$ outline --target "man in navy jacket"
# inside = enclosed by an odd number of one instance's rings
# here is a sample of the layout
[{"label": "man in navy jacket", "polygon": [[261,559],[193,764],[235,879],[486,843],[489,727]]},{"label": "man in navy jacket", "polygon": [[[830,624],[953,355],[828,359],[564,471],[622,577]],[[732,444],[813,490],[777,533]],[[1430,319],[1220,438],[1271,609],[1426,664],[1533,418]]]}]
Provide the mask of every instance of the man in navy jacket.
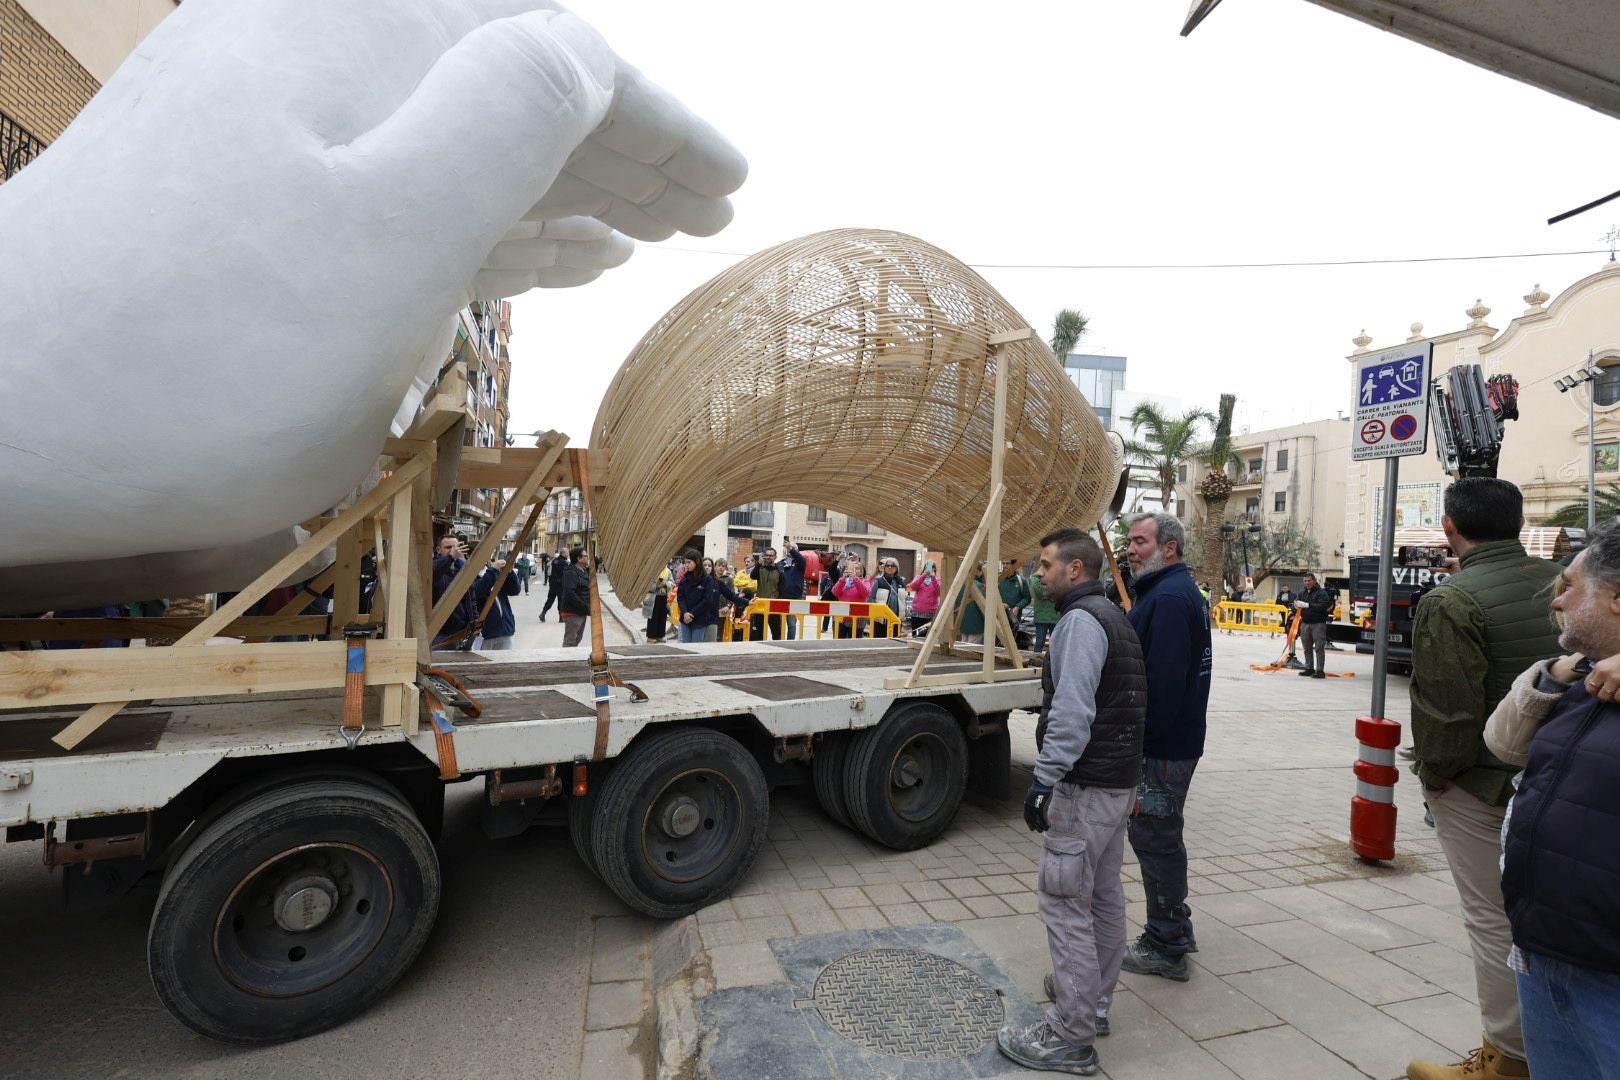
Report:
[{"label": "man in navy jacket", "polygon": [[[775,564],[780,572],[779,598],[784,599],[804,599],[806,560],[796,543],[784,535],[784,557]],[[799,620],[797,617],[787,617],[787,639],[795,639]]]},{"label": "man in navy jacket", "polygon": [[[482,629],[482,639],[476,646],[479,651],[511,650],[515,631],[515,616],[508,597],[517,596],[522,589],[516,572],[508,574],[486,617]],[[493,558],[476,578],[471,591],[481,612],[492,591],[506,564],[505,560]]]},{"label": "man in navy jacket", "polygon": [[1129,526],[1127,556],[1135,577],[1136,600],[1128,618],[1140,641],[1148,683],[1147,715],[1143,747],[1145,775],[1138,792],[1138,807],[1128,824],[1128,837],[1139,861],[1147,905],[1146,931],[1126,948],[1124,970],[1185,981],[1190,977],[1186,954],[1197,949],[1187,903],[1187,853],[1183,837],[1183,813],[1192,775],[1203,752],[1212,662],[1211,641],[1204,599],[1182,557],[1186,536],[1181,522],[1166,512],[1134,517]]}]

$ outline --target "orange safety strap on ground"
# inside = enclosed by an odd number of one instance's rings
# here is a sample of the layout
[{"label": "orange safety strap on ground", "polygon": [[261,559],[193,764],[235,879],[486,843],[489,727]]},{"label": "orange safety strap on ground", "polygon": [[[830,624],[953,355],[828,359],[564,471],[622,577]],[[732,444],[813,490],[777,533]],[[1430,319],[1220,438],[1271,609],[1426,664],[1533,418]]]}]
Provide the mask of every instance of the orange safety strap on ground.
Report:
[{"label": "orange safety strap on ground", "polygon": [[[1295,610],[1288,628],[1284,647],[1278,661],[1267,665],[1250,664],[1252,670],[1272,672],[1286,669],[1289,659],[1293,652],[1301,623],[1302,612]],[[1355,672],[1325,672],[1325,677],[1355,677]]]},{"label": "orange safety strap on ground", "polygon": [[351,624],[344,627],[343,634],[346,645],[346,667],[340,731],[350,749],[354,748],[365,729],[364,718],[364,698],[366,662],[366,644],[376,629],[369,625]]}]

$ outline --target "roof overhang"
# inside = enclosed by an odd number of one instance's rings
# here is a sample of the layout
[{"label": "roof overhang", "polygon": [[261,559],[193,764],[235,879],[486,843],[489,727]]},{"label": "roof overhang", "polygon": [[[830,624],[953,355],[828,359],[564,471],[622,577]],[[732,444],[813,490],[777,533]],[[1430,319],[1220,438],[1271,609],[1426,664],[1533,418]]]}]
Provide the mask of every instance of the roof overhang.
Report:
[{"label": "roof overhang", "polygon": [[[1311,0],[1311,2],[1582,104],[1620,119],[1620,19],[1614,0]],[[1222,0],[1193,0],[1181,34],[1189,34]]]}]

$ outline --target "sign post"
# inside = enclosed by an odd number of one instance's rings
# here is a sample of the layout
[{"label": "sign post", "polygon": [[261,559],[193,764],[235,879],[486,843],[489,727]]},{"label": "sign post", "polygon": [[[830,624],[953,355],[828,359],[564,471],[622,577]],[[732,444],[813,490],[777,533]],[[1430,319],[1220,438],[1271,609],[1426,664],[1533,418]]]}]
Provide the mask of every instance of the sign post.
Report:
[{"label": "sign post", "polygon": [[1363,752],[1356,765],[1357,795],[1352,799],[1351,844],[1359,856],[1373,860],[1393,858],[1395,815],[1392,786],[1399,774],[1394,766],[1394,750],[1399,744],[1399,726],[1385,719],[1396,500],[1400,457],[1425,454],[1427,448],[1429,391],[1432,343],[1419,341],[1357,359],[1355,370],[1355,405],[1352,423],[1352,461],[1385,460],[1384,492],[1379,535],[1380,573],[1376,601],[1374,668],[1370,717],[1358,718],[1357,729]]}]

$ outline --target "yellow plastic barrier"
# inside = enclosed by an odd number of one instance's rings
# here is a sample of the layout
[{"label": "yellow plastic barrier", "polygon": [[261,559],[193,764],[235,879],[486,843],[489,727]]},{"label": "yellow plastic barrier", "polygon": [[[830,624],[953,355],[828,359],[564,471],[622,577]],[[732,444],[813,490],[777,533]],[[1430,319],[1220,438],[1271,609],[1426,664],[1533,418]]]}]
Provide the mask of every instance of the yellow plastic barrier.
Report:
[{"label": "yellow plastic barrier", "polygon": [[[899,637],[902,632],[902,618],[885,604],[814,600],[755,599],[742,615],[723,622],[721,626],[721,640],[752,641],[752,616],[765,616],[767,628],[771,619],[797,619],[797,637],[801,640],[835,636],[839,627],[852,625],[863,619],[869,623],[871,636]],[[832,619],[824,630],[823,622]]]},{"label": "yellow plastic barrier", "polygon": [[1269,603],[1250,603],[1230,601],[1222,601],[1212,609],[1217,629],[1225,630],[1279,634],[1286,633],[1290,609],[1282,605]]}]

